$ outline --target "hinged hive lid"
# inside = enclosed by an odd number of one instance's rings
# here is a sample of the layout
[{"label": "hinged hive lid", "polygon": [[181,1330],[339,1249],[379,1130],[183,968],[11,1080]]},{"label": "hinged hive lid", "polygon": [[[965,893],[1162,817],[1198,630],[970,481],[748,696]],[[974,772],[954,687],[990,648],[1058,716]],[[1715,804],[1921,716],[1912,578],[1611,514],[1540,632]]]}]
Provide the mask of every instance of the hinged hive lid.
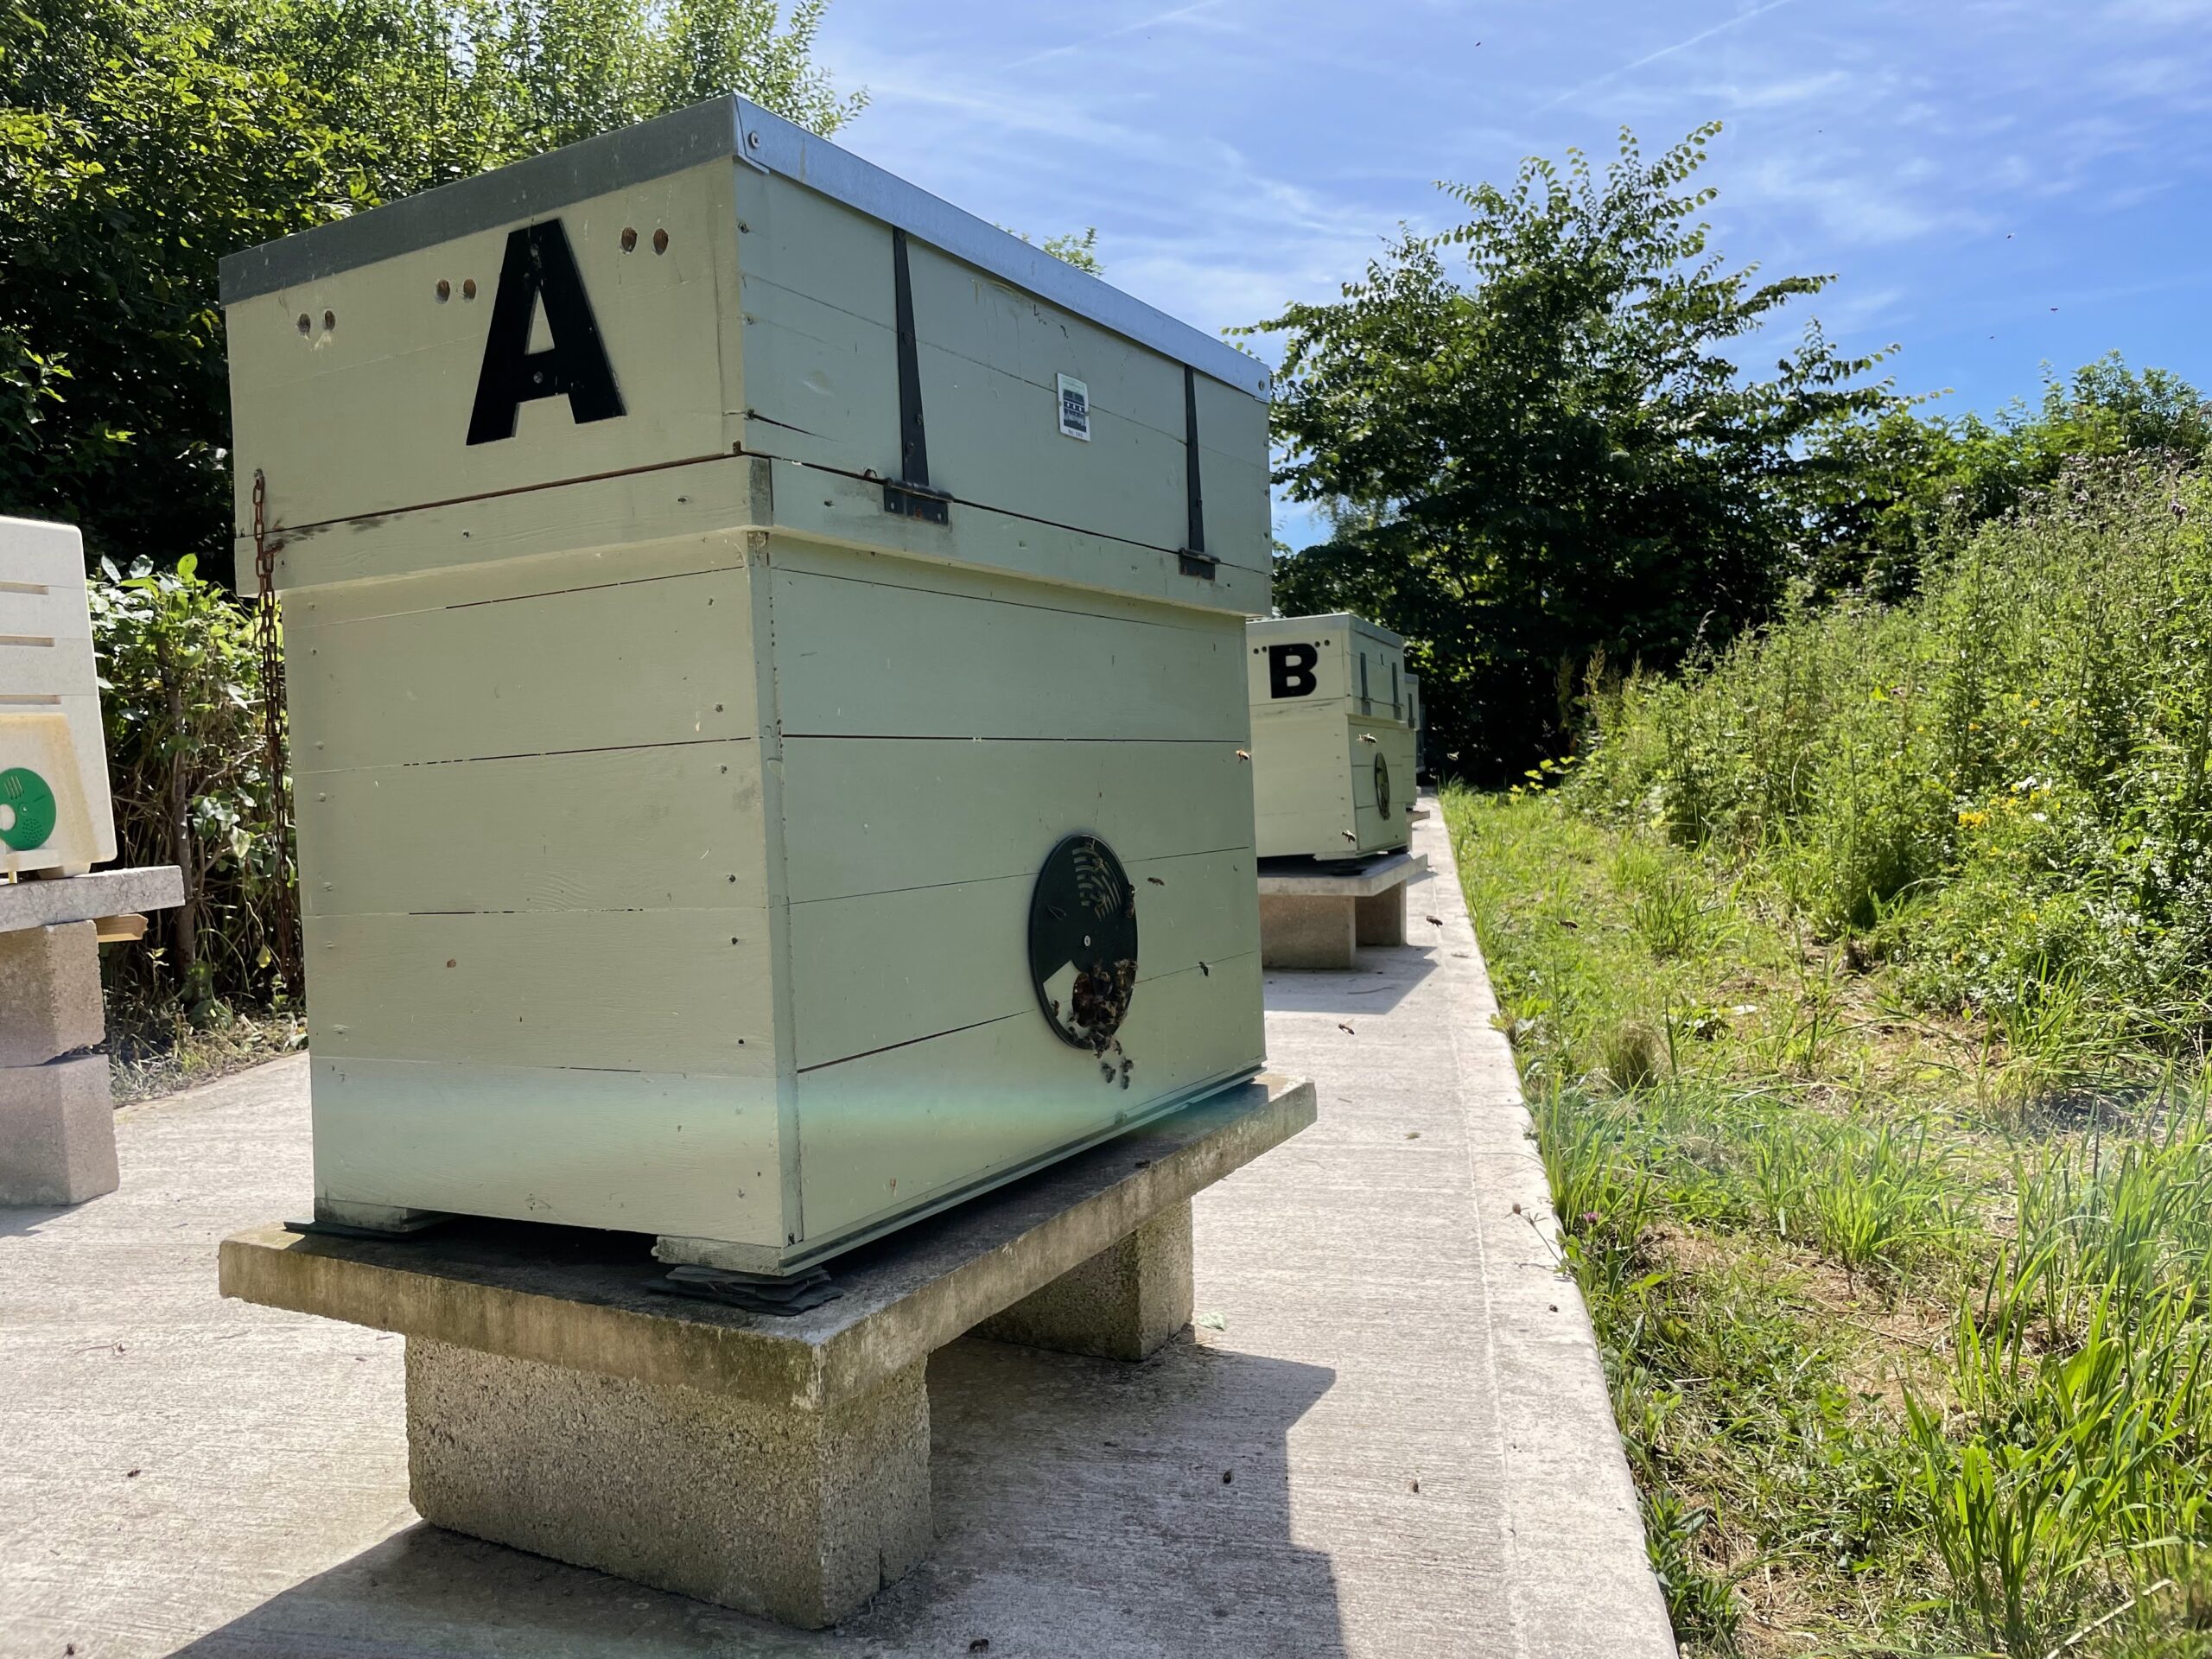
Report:
[{"label": "hinged hive lid", "polygon": [[1338,713],[1411,724],[1402,637],[1349,613],[1322,615],[1255,620],[1247,625],[1247,673],[1253,715],[1334,708]]},{"label": "hinged hive lid", "polygon": [[[549,550],[518,499],[551,486],[628,481],[632,499],[562,531],[570,548],[639,540],[636,499],[658,490],[726,528],[779,528],[844,543],[990,564],[1224,610],[1249,608],[1268,565],[1264,365],[746,101],[726,98],[226,258],[221,278],[231,343],[240,502],[260,470],[287,550],[278,583],[296,587]],[[1102,544],[1067,550],[1059,569],[1033,570],[1035,543],[1072,535]],[[774,462],[772,490],[739,489],[728,476],[745,457]],[[965,508],[992,518],[990,534],[969,533],[955,521]]]}]

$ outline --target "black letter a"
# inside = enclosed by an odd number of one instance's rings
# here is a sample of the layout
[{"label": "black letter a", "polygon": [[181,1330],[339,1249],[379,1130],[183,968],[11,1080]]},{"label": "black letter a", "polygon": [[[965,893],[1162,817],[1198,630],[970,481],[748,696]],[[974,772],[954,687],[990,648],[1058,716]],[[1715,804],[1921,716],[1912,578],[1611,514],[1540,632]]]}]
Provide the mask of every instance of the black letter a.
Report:
[{"label": "black letter a", "polygon": [[[518,408],[522,402],[566,394],[574,421],[582,423],[620,416],[626,412],[564,231],[558,219],[516,229],[509,236],[493,310],[467,443],[471,446],[513,437]],[[542,300],[553,344],[550,349],[534,353],[527,349],[537,303]]]}]

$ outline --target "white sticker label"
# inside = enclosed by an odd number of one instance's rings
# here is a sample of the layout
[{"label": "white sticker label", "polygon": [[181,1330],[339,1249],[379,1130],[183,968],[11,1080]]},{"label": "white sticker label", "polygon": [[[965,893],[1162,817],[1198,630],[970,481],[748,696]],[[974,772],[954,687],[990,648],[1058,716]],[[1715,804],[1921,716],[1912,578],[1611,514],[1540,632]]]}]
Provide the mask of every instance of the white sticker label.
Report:
[{"label": "white sticker label", "polygon": [[1088,442],[1090,438],[1090,413],[1086,384],[1063,374],[1058,377],[1058,428],[1062,435]]}]

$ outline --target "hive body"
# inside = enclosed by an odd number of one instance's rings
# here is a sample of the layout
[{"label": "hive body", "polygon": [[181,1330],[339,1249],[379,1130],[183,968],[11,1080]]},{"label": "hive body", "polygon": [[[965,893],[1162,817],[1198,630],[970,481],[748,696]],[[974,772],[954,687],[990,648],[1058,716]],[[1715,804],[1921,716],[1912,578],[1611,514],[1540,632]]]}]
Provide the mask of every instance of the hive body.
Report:
[{"label": "hive body", "polygon": [[1262,857],[1355,858],[1408,845],[1416,785],[1412,707],[1400,637],[1354,616],[1341,614],[1253,620],[1246,628],[1246,670],[1250,708],[1257,852]]},{"label": "hive body", "polygon": [[0,878],[36,871],[80,871],[117,855],[81,540],[75,526],[44,521],[0,518]]},{"label": "hive body", "polygon": [[[729,100],[652,123],[226,263],[241,497],[259,469],[281,536],[312,1037],[317,1197],[328,1214],[452,1211],[651,1232],[669,1257],[788,1271],[1255,1070],[1262,1053],[1241,613],[1266,605],[1265,404],[1235,356],[752,106]],[[1077,833],[1103,841],[1127,870],[1140,934],[1134,996],[1104,1056],[1055,1036],[1031,969],[1030,899],[1049,853]],[[499,287],[519,268],[531,289],[527,341],[499,368]]]}]

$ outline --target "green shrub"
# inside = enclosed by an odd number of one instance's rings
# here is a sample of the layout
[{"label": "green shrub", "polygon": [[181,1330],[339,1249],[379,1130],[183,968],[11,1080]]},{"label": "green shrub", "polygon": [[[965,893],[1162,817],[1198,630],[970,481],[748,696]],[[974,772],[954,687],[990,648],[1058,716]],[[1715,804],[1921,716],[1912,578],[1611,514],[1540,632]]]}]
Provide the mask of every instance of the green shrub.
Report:
[{"label": "green shrub", "polygon": [[147,950],[109,954],[111,990],[147,1004],[177,999],[196,1013],[226,1002],[270,1003],[276,994],[272,932],[277,882],[289,879],[289,854],[270,834],[263,732],[261,669],[251,614],[220,588],[200,578],[188,556],[172,571],[156,571],[143,559],[124,577],[109,563],[91,580],[90,594],[120,864],[177,864],[184,876],[185,902],[151,918]]}]

